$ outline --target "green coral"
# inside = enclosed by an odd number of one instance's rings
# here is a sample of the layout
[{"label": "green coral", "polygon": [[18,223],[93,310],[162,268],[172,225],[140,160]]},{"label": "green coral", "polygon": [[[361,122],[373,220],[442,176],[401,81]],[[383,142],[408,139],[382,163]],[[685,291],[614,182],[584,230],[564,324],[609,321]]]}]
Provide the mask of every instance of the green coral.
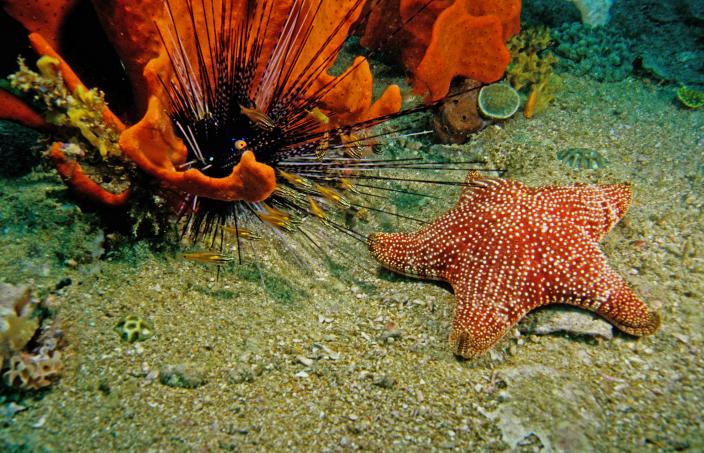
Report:
[{"label": "green coral", "polygon": [[154,333],[152,326],[145,320],[135,315],[128,315],[116,324],[115,329],[122,339],[128,342],[144,341],[152,337]]},{"label": "green coral", "polygon": [[685,86],[681,86],[676,93],[677,99],[686,107],[692,109],[698,109],[704,106],[704,92],[691,88]]},{"label": "green coral", "polygon": [[557,158],[569,166],[576,170],[587,169],[594,169],[605,168],[608,164],[608,160],[597,151],[586,148],[570,148],[568,149],[562,150],[557,153]]},{"label": "green coral", "polygon": [[557,44],[554,51],[561,57],[557,68],[574,73],[581,76],[587,76],[600,81],[619,81],[624,79],[632,73],[635,54],[632,50],[630,41],[604,27],[593,27],[579,23],[568,23],[552,31]]},{"label": "green coral", "polygon": [[511,62],[507,69],[506,77],[509,82],[518,92],[525,88],[530,89],[533,85],[538,85],[548,80],[553,73],[553,66],[558,60],[549,50],[553,40],[547,27],[528,27],[508,41],[507,46],[511,54]]}]

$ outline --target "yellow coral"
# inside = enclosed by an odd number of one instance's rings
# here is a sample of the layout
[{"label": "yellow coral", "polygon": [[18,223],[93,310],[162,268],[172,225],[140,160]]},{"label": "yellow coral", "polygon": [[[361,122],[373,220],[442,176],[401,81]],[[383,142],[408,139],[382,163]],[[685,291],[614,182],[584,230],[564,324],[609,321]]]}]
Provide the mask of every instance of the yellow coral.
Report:
[{"label": "yellow coral", "polygon": [[524,114],[526,118],[530,118],[535,114],[544,110],[555,97],[556,92],[562,87],[562,80],[557,75],[553,74],[538,84],[533,85],[525,105]]},{"label": "yellow coral", "polygon": [[507,45],[512,56],[512,60],[507,70],[507,79],[516,90],[520,90],[524,88],[539,84],[547,80],[553,74],[553,66],[557,59],[552,53],[547,50],[551,43],[551,39],[549,29],[545,27],[530,27],[523,30],[509,41]]},{"label": "yellow coral", "polygon": [[508,68],[506,77],[510,84],[517,90],[526,89],[529,94],[524,110],[524,114],[528,119],[543,109],[554,99],[556,92],[562,84],[559,77],[553,73],[553,66],[558,60],[552,53],[547,50],[552,43],[549,29],[545,27],[530,27],[523,30],[507,43],[512,56],[512,61]]}]

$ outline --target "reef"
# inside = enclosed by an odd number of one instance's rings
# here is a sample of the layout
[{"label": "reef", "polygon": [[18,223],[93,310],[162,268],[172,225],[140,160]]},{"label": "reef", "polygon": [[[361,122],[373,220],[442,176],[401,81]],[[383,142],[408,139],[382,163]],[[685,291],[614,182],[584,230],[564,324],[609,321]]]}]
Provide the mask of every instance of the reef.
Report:
[{"label": "reef", "polygon": [[704,3],[697,0],[680,0],[663,2],[659,0],[620,0],[614,4],[611,12],[612,16],[610,27],[632,43],[632,50],[636,54],[640,67],[647,73],[657,79],[693,87],[704,88],[704,51],[701,44],[701,38],[704,31]]},{"label": "reef", "polygon": [[398,59],[412,75],[412,82],[417,93],[428,93],[434,101],[448,94],[453,77],[463,77],[487,83],[494,82],[501,78],[511,58],[504,42],[519,31],[521,4],[520,0],[476,1],[465,0],[454,2],[441,0],[430,3],[422,0],[393,0],[395,1],[369,3],[371,10],[360,41],[362,45],[370,49],[384,51],[392,57]]},{"label": "reef", "polygon": [[552,34],[556,42],[555,53],[561,57],[557,65],[558,69],[570,72],[580,76],[590,77],[599,81],[617,81],[625,79],[632,73],[635,54],[632,50],[631,42],[605,27],[599,27],[593,28],[588,25],[573,23],[564,25],[553,30]]}]

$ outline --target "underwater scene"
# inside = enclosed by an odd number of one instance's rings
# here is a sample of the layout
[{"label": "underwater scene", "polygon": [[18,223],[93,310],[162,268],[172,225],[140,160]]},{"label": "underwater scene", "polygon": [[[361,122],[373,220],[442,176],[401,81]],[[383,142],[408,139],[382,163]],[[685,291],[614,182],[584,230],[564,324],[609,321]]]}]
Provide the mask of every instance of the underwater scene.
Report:
[{"label": "underwater scene", "polygon": [[525,452],[704,452],[704,0],[1,0],[0,5],[0,249],[0,452],[448,451]]}]

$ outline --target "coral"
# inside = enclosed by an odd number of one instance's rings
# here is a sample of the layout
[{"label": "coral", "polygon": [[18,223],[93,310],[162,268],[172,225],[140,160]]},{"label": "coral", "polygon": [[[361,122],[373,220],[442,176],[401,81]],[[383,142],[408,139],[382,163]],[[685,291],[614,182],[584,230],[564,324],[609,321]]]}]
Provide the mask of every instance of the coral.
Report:
[{"label": "coral", "polygon": [[508,41],[507,46],[511,54],[511,61],[506,72],[506,79],[518,92],[525,88],[529,89],[533,86],[541,83],[548,79],[553,72],[553,66],[558,59],[548,50],[552,43],[552,39],[549,28],[543,27],[530,27],[523,30]]},{"label": "coral", "polygon": [[572,72],[578,75],[587,76],[600,81],[617,81],[622,80],[632,73],[635,55],[631,49],[631,43],[627,40],[606,28],[602,27],[593,28],[587,25],[571,23],[553,30],[553,35],[557,43],[555,51],[561,58],[558,63],[558,68]]},{"label": "coral", "polygon": [[37,353],[32,353],[24,352],[13,355],[10,360],[9,370],[3,374],[6,385],[17,387],[26,390],[38,390],[48,386],[60,376],[63,368],[61,360],[61,355],[60,351],[53,351],[43,348]]},{"label": "coral", "polygon": [[43,107],[44,115],[48,123],[56,126],[74,129],[84,139],[97,149],[102,157],[113,156],[119,156],[121,153],[117,144],[118,135],[116,130],[103,119],[103,112],[106,107],[104,100],[104,94],[95,89],[88,90],[82,85],[78,85],[73,93],[69,93],[59,72],[59,60],[45,55],[38,60],[37,65],[40,73],[33,72],[27,67],[22,59],[19,60],[19,71],[8,77],[12,88],[22,93],[33,95],[33,101],[40,103]]},{"label": "coral", "polygon": [[469,134],[478,130],[484,127],[485,123],[480,116],[477,106],[478,88],[481,84],[470,79],[465,79],[453,87],[448,98],[443,104],[433,118],[433,126],[436,133],[441,142],[446,143],[457,144],[464,143],[467,139]]},{"label": "coral", "polygon": [[527,118],[531,118],[534,114],[538,113],[547,107],[554,99],[562,86],[562,79],[555,74],[551,74],[547,79],[538,84],[533,86],[526,101],[524,109],[524,116]]},{"label": "coral", "polygon": [[[413,75],[413,84],[416,92],[424,93],[428,92],[433,100],[441,98],[448,93],[452,79],[458,76],[470,78],[487,83],[496,81],[502,76],[510,58],[504,42],[510,37],[517,33],[520,27],[520,0],[482,1],[459,0],[455,2],[441,1],[430,3],[420,0],[399,0],[401,1],[378,2],[373,5],[361,41],[363,46],[373,49],[385,49],[387,53],[400,52],[399,56],[405,66]],[[403,30],[391,39],[388,34],[403,25]]]},{"label": "coral", "polygon": [[562,150],[557,153],[557,159],[576,170],[587,169],[596,169],[605,168],[608,164],[608,160],[597,151],[586,148],[571,148]]},{"label": "coral", "polygon": [[153,329],[150,323],[135,315],[128,315],[116,324],[115,329],[122,339],[131,343],[133,342],[146,340],[152,337],[154,333]]},{"label": "coral", "polygon": [[3,367],[4,361],[14,354],[24,349],[37,330],[38,322],[36,318],[32,317],[36,303],[30,298],[30,288],[26,286],[16,286],[0,282],[0,371]]},{"label": "coral", "polygon": [[553,43],[549,28],[539,26],[526,28],[508,42],[508,47],[511,53],[512,59],[507,71],[506,78],[511,85],[518,91],[528,91],[528,97],[524,110],[525,117],[530,118],[544,108],[554,99],[556,92],[560,86],[559,78],[553,72],[553,66],[558,60],[548,49]]},{"label": "coral", "polygon": [[[85,159],[101,166],[114,177],[116,172],[114,161],[121,153],[118,143],[118,133],[123,127],[120,121],[112,117],[105,103],[103,93],[95,89],[89,90],[72,74],[61,69],[64,64],[57,56],[44,55],[37,62],[38,73],[29,69],[21,58],[19,62],[19,70],[8,78],[13,89],[31,98],[33,104],[38,105],[42,112],[41,123],[28,121],[28,116],[5,111],[6,116],[15,115],[21,123],[33,126],[48,124],[59,128],[73,143],[86,143],[71,153],[67,153],[65,143],[55,142],[47,153],[68,185],[87,198],[107,205],[114,206],[124,203],[130,194],[128,189],[116,194],[104,189],[85,173],[78,161]],[[97,156],[85,156],[84,149],[97,149]],[[23,105],[17,102],[12,105]]]},{"label": "coral", "polygon": [[698,109],[704,106],[704,91],[698,90],[684,86],[682,86],[677,90],[676,95],[677,99],[686,107],[692,109]]},{"label": "coral", "polygon": [[572,1],[580,12],[583,24],[585,24],[594,27],[606,25],[609,21],[610,17],[610,10],[614,0],[572,0]]},{"label": "coral", "polygon": [[491,119],[506,119],[511,117],[517,110],[520,104],[520,97],[517,91],[512,87],[505,83],[497,83],[482,87],[479,93],[478,100],[478,105],[480,113],[485,117]]},{"label": "coral", "polygon": [[682,85],[704,87],[704,49],[701,44],[701,37],[704,32],[703,3],[697,0],[681,0],[664,2],[660,0],[620,0],[613,5],[610,27],[632,42],[633,51],[641,61],[641,67],[657,79],[673,82]]},{"label": "coral", "polygon": [[42,328],[38,335],[39,321],[35,314],[36,301],[31,298],[29,286],[16,286],[0,282],[0,371],[7,368],[3,376],[7,385],[16,387],[26,390],[37,390],[47,386],[60,375],[62,370],[61,355],[58,350],[63,344],[63,334],[61,330],[55,323]]}]

